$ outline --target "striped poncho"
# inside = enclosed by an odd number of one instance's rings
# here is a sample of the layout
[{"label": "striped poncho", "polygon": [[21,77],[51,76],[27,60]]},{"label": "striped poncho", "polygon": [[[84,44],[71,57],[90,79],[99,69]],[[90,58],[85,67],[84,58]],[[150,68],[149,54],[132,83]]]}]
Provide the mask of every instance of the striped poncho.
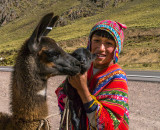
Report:
[{"label": "striped poncho", "polygon": [[[93,75],[93,66],[92,64],[88,72],[88,86],[91,93],[91,97],[93,98],[93,101],[84,105],[85,110],[87,115],[86,118],[86,124],[87,130],[97,129],[98,130],[127,130],[129,129],[128,124],[129,126],[129,117],[128,96],[128,89],[126,75],[123,70],[122,70],[118,64],[112,64],[107,68]],[[56,91],[56,92],[58,99],[58,105],[62,113],[63,113],[65,103],[64,105],[63,99],[67,96],[63,93],[63,85],[61,85]],[[92,120],[87,116],[91,113],[93,115],[94,113],[94,116],[92,116]],[[92,127],[93,125],[91,124],[95,124],[94,128]]]}]

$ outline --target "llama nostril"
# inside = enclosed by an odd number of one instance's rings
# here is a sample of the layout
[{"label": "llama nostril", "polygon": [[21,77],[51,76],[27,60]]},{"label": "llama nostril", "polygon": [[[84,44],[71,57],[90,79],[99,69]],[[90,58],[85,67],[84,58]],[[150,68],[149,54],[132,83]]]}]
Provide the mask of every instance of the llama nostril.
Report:
[{"label": "llama nostril", "polygon": [[75,66],[80,66],[80,62],[78,61],[76,61],[75,64]]},{"label": "llama nostril", "polygon": [[85,58],[81,58],[80,63],[82,64],[86,64],[86,59]]}]

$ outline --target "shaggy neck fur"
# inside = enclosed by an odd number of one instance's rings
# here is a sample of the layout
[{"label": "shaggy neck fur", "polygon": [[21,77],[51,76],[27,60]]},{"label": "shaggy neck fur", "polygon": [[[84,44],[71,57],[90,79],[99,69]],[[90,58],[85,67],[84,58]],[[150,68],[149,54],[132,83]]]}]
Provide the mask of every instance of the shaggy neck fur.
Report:
[{"label": "shaggy neck fur", "polygon": [[43,91],[41,90],[46,90],[47,84],[47,80],[42,79],[40,75],[40,71],[39,70],[37,65],[36,67],[36,61],[34,57],[30,54],[29,54],[26,46],[24,46],[22,50],[24,51],[20,52],[19,57],[17,57],[16,65],[14,67],[14,71],[12,75],[12,82],[11,91],[12,95],[11,100],[12,98],[11,104],[11,108],[14,118],[19,119],[26,121],[32,121],[44,119],[48,114],[48,110],[46,100],[46,96],[38,94],[38,92]]}]

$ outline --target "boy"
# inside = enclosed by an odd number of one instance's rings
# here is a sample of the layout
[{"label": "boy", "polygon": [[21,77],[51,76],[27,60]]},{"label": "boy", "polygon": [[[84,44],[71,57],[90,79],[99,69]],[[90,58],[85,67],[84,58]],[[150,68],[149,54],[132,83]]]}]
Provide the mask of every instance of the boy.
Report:
[{"label": "boy", "polygon": [[[103,130],[112,130],[117,129],[124,130],[128,130],[129,118],[128,95],[128,91],[127,80],[126,75],[119,65],[117,63],[118,59],[118,55],[121,51],[123,43],[124,37],[122,28],[126,28],[126,26],[117,22],[108,20],[104,20],[97,23],[92,29],[89,36],[88,44],[87,48],[92,52],[90,53],[96,54],[96,58],[91,65],[89,71],[82,75],[78,74],[75,76],[70,76],[68,80],[71,85],[76,89],[84,105],[83,106],[85,110],[81,118],[81,122],[80,129],[83,130],[90,130],[94,129]],[[65,96],[63,92],[61,85],[56,91],[58,97],[58,101],[60,109],[63,114],[64,104],[63,99]]]}]

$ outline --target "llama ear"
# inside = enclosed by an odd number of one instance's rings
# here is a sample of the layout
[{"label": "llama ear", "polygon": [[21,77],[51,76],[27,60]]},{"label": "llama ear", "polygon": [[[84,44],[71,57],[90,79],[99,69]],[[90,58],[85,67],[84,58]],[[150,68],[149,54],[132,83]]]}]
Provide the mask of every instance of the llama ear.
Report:
[{"label": "llama ear", "polygon": [[46,36],[52,29],[52,28],[55,24],[59,18],[59,16],[54,16],[47,27],[46,28],[45,33],[44,31],[43,36]]},{"label": "llama ear", "polygon": [[39,45],[41,38],[46,30],[46,29],[52,20],[53,14],[54,13],[50,13],[46,15],[45,15],[41,20],[37,26],[29,39],[28,46],[30,51],[33,52],[37,51],[39,47]]}]

